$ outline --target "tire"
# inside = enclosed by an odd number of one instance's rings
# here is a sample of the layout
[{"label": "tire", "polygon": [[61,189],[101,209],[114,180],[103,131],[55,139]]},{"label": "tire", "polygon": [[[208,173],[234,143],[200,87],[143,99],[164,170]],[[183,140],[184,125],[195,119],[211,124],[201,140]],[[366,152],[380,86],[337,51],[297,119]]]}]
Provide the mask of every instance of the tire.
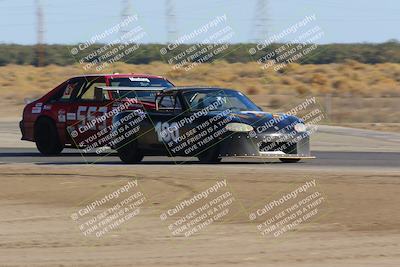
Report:
[{"label": "tire", "polygon": [[36,146],[40,153],[44,155],[56,155],[60,154],[64,147],[60,140],[55,123],[51,119],[47,118],[40,118],[35,124],[34,131],[34,135]]},{"label": "tire", "polygon": [[221,162],[222,159],[223,158],[219,157],[219,150],[217,146],[214,146],[199,154],[197,157],[201,163],[217,163]]},{"label": "tire", "polygon": [[137,143],[136,141],[132,141],[132,142],[126,144],[117,149],[118,155],[122,162],[129,164],[133,164],[141,162],[144,156],[142,152],[138,149]]},{"label": "tire", "polygon": [[279,158],[280,161],[284,163],[295,163],[300,161],[302,159],[298,159],[284,158]]}]

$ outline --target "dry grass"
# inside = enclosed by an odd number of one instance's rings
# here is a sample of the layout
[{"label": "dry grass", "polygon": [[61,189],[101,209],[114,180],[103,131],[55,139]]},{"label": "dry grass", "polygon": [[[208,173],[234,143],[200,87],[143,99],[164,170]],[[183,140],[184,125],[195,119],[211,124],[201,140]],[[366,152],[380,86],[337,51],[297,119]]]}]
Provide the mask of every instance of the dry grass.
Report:
[{"label": "dry grass", "polygon": [[[299,103],[307,96],[317,96],[322,107],[327,105],[325,96],[328,92],[331,96],[331,113],[326,123],[400,123],[400,111],[398,104],[400,97],[400,64],[384,64],[370,65],[349,61],[344,64],[314,65],[307,65],[291,64],[281,73],[261,70],[257,63],[234,63],[218,62],[200,65],[189,71],[181,70],[175,70],[168,64],[157,62],[146,65],[130,65],[122,63],[115,63],[112,68],[103,71],[103,73],[110,73],[114,72],[125,73],[131,72],[163,75],[171,80],[177,85],[205,85],[218,86],[239,89],[246,93],[259,105],[269,111],[285,111],[290,107]],[[18,106],[18,115],[23,108],[23,98],[35,98],[41,96],[69,77],[84,73],[82,66],[78,65],[62,67],[53,65],[41,68],[29,66],[10,65],[0,68],[0,80],[2,103],[4,109],[10,110],[10,104]]]},{"label": "dry grass", "polygon": [[[106,73],[115,72],[125,73],[129,72],[158,74],[165,76],[173,81],[178,85],[207,85],[236,88],[250,94],[304,95],[308,94],[319,95],[329,93],[335,96],[388,97],[400,96],[400,64],[390,64],[390,63],[371,65],[350,61],[344,64],[312,65],[303,65],[293,64],[288,66],[284,71],[278,72],[261,70],[257,63],[238,63],[230,64],[223,61],[209,64],[202,64],[189,71],[181,70],[175,70],[168,64],[157,62],[146,65],[130,65],[122,63],[116,63],[110,68],[102,71]],[[26,97],[38,97],[69,77],[85,73],[82,66],[78,65],[62,67],[53,65],[41,68],[31,66],[9,65],[0,68],[0,79],[1,93],[4,97],[15,100],[20,100]]]}]

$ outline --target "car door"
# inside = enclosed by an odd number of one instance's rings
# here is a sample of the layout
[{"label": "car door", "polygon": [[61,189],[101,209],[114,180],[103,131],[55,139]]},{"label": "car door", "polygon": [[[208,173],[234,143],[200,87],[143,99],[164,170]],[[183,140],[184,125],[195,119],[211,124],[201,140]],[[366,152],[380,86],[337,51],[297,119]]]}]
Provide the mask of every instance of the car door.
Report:
[{"label": "car door", "polygon": [[73,144],[73,140],[71,140],[70,136],[67,132],[67,114],[71,107],[71,101],[73,97],[80,89],[84,84],[84,80],[77,78],[73,78],[66,81],[61,85],[59,90],[53,95],[49,101],[42,106],[43,110],[42,114],[51,117],[55,121],[61,141],[66,144]]},{"label": "car door", "polygon": [[80,147],[84,147],[88,148],[83,152],[93,152],[93,148],[94,148],[104,145],[101,141],[103,135],[107,133],[107,126],[111,124],[111,117],[107,116],[108,111],[112,110],[112,104],[111,100],[97,100],[95,97],[95,87],[106,85],[104,77],[95,77],[95,78],[85,79],[83,86],[74,95],[69,109],[66,115],[67,124],[71,136],[75,144]]},{"label": "car door", "polygon": [[140,139],[140,143],[145,150],[154,151],[155,154],[161,154],[172,155],[170,148],[171,144],[179,138],[179,127],[178,122],[182,109],[180,101],[175,95],[168,94],[162,96],[157,99],[157,106],[155,110],[147,110],[147,118],[143,125],[143,130],[146,134]]}]

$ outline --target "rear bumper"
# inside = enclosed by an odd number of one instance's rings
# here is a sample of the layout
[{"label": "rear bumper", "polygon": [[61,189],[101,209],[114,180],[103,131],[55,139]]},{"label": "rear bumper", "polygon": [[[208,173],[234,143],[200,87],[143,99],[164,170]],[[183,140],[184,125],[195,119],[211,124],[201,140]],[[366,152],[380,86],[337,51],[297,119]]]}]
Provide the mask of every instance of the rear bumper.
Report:
[{"label": "rear bumper", "polygon": [[21,140],[27,140],[25,134],[24,123],[22,119],[19,123],[19,127],[21,132],[22,138],[21,136]]},{"label": "rear bumper", "polygon": [[33,130],[33,123],[24,121],[25,120],[21,120],[19,123],[19,126],[21,134],[22,135],[21,140],[32,141],[34,141]]}]

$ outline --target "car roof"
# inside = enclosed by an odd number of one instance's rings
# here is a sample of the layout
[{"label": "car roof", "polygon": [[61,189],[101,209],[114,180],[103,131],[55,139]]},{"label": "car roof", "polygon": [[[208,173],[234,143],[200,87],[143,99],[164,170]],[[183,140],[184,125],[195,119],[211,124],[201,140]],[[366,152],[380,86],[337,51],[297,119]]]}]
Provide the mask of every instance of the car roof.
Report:
[{"label": "car roof", "polygon": [[133,77],[138,78],[158,78],[165,79],[164,77],[156,75],[145,74],[137,73],[115,73],[111,74],[89,74],[74,76],[72,78],[98,77],[117,78]]},{"label": "car roof", "polygon": [[160,91],[164,89],[166,87],[127,87],[109,86],[98,86],[95,88],[99,88],[103,90],[104,91]]},{"label": "car roof", "polygon": [[172,87],[163,89],[162,93],[175,92],[183,92],[190,91],[205,90],[209,89],[218,90],[227,90],[236,91],[235,89],[225,88],[210,86],[179,86],[177,87]]}]

